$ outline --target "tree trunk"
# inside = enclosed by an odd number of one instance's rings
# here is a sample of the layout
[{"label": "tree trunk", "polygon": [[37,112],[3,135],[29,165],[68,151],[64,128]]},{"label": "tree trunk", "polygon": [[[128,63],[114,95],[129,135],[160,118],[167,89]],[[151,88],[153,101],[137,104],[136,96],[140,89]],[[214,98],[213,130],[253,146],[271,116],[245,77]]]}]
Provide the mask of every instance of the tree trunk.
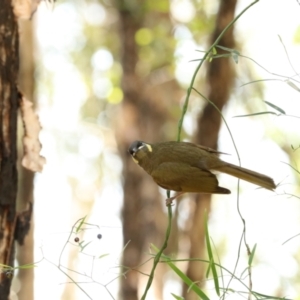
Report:
[{"label": "tree trunk", "polygon": [[[34,103],[34,62],[33,53],[34,53],[32,25],[32,20],[19,20],[20,36],[20,58],[19,79],[18,81],[20,89],[26,98]],[[19,176],[18,185],[18,192],[17,203],[18,211],[26,209],[28,207],[28,203],[33,203],[33,182],[34,174],[32,171],[28,170],[21,166],[21,157],[18,160],[18,172]],[[30,268],[28,269],[20,269],[18,273],[18,277],[20,281],[20,289],[18,293],[19,300],[32,300],[34,297],[34,268]],[[31,222],[30,228],[23,245],[17,245],[17,255],[18,264],[21,265],[32,263],[34,258],[33,222]],[[23,124],[19,119],[18,129],[20,133],[23,128]],[[18,140],[18,149],[22,151],[22,142],[20,138]]]},{"label": "tree trunk", "polygon": [[[234,78],[234,72],[232,66],[232,61],[227,58],[219,58],[212,61],[208,66],[207,80],[209,89],[208,98],[221,110],[228,101]],[[191,258],[205,258],[205,244],[204,215],[205,211],[209,213],[211,205],[211,196],[207,194],[196,194],[196,207],[193,218],[193,222],[189,234],[191,248],[189,254]],[[198,129],[195,138],[195,143],[207,146],[214,149],[217,149],[218,136],[221,123],[221,117],[218,111],[211,105],[207,102],[202,114],[198,119]],[[212,42],[214,42],[224,28],[233,20],[237,0],[221,0],[216,22],[216,26],[212,36]],[[190,262],[187,271],[187,276],[193,281],[203,282],[205,271],[208,266],[202,263]],[[230,48],[234,48],[234,44],[233,27],[231,27],[219,42],[219,45]],[[190,300],[198,299],[194,293],[188,291],[188,287],[184,285],[184,293],[185,299]],[[217,53],[223,53],[219,48]]]},{"label": "tree trunk", "polygon": [[[134,140],[141,139],[150,142],[160,141],[166,139],[165,133],[162,128],[170,118],[170,105],[178,96],[179,88],[173,79],[158,85],[151,85],[149,78],[142,79],[136,72],[136,68],[138,61],[138,52],[139,48],[135,41],[135,35],[138,30],[143,27],[143,8],[139,12],[133,11],[136,7],[126,8],[126,1],[119,1],[120,5],[119,23],[122,52],[121,62],[123,69],[122,87],[124,95],[121,113],[119,117],[119,127],[117,139],[123,162],[124,194],[124,200],[122,213],[124,246],[128,243],[124,251],[122,265],[126,267],[124,272],[130,268],[135,268],[148,259],[149,244],[153,243],[160,248],[162,244],[164,231],[166,231],[167,217],[163,210],[164,201],[159,192],[157,186],[147,174],[133,162],[128,152],[128,147]],[[148,277],[132,270],[121,278],[121,299],[138,299]],[[162,299],[162,278],[166,266],[160,265],[156,273],[152,289],[155,299]],[[148,274],[152,261],[141,270]],[[143,7],[144,3],[139,3],[138,7]]]},{"label": "tree trunk", "polygon": [[[16,222],[16,206],[17,184],[17,170],[16,166],[17,152],[17,114],[19,95],[17,88],[18,60],[18,26],[13,11],[11,0],[2,0],[0,8],[0,54],[1,58],[0,79],[0,263],[6,265],[13,266],[14,260],[14,245]],[[0,300],[7,300],[9,297],[12,276],[4,272],[1,272],[0,279]]]}]

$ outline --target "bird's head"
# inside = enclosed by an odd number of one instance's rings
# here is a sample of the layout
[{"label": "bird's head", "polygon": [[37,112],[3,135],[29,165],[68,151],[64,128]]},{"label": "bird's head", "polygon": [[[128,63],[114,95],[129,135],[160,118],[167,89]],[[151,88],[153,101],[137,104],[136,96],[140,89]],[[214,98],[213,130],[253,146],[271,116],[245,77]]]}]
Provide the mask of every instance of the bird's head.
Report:
[{"label": "bird's head", "polygon": [[132,157],[135,163],[139,164],[141,160],[149,155],[153,150],[151,145],[146,143],[142,141],[135,141],[130,145],[129,150],[128,150]]}]

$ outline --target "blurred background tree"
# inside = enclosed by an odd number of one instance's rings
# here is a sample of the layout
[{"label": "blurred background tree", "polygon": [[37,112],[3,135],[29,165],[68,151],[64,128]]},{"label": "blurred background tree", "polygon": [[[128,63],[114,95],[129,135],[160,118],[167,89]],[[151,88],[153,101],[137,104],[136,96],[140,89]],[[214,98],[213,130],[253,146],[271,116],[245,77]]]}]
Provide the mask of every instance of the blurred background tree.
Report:
[{"label": "blurred background tree", "polygon": [[[20,35],[19,48],[20,61],[19,70],[19,76],[18,80],[19,88],[27,99],[35,103],[34,94],[35,85],[34,74],[34,70],[35,66],[34,61],[33,26],[34,26],[32,21],[23,19],[19,21],[19,31]],[[28,170],[21,166],[21,154],[18,157],[18,190],[17,205],[18,211],[22,211],[28,207],[28,203],[33,203],[33,182],[34,174],[32,171]],[[30,230],[26,236],[25,241],[25,245],[17,245],[17,259],[19,266],[34,262],[34,243],[33,236],[34,226],[33,219],[33,215],[30,226]],[[18,294],[19,300],[33,299],[34,291],[34,271],[32,267],[28,269],[21,269],[18,273],[18,278],[22,284]],[[18,128],[19,132],[18,145],[18,154],[23,152],[21,139],[23,135],[23,125],[19,118]]]}]

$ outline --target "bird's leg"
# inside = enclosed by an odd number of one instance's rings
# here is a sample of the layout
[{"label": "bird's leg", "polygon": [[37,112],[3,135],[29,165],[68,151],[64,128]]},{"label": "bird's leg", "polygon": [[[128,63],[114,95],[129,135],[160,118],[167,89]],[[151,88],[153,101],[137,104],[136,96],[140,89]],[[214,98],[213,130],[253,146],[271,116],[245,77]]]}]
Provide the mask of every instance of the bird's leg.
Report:
[{"label": "bird's leg", "polygon": [[185,193],[186,192],[179,192],[179,193],[175,195],[172,197],[166,199],[166,206],[171,205],[172,205],[172,201],[178,197]]}]

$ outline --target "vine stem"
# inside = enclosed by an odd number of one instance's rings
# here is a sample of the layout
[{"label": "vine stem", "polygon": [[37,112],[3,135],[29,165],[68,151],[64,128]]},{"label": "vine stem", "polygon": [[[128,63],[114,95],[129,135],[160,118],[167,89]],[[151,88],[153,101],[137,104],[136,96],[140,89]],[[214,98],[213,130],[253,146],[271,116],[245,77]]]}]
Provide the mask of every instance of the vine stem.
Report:
[{"label": "vine stem", "polygon": [[188,107],[190,96],[191,93],[193,88],[196,77],[200,69],[204,62],[209,56],[212,51],[216,47],[220,40],[226,32],[243,14],[251,7],[256,4],[260,0],[256,0],[250,4],[237,15],[223,30],[215,41],[209,48],[205,53],[199,64],[196,68],[189,86],[187,90],[187,92],[183,107],[181,116],[178,123],[178,128],[177,141],[179,142],[181,138],[181,134],[184,117],[186,113]]},{"label": "vine stem", "polygon": [[[181,116],[178,123],[178,128],[177,141],[179,142],[180,140],[183,122],[188,106],[191,92],[192,92],[195,80],[198,73],[205,60],[209,57],[210,54],[217,45],[225,33],[244,13],[251,7],[256,4],[260,0],[256,0],[250,4],[237,15],[224,29],[215,41],[209,48],[201,60],[194,73],[189,86],[187,90],[187,94],[184,103]],[[165,239],[163,245],[159,251],[154,258],[153,265],[149,277],[143,296],[142,295],[141,300],[145,300],[148,292],[152,284],[154,276],[155,271],[158,264],[159,263],[164,250],[167,248],[169,237],[170,237],[172,221],[172,206],[168,204],[168,224],[166,232]],[[170,191],[167,191],[168,199],[170,196]]]},{"label": "vine stem", "polygon": [[166,232],[165,239],[163,245],[160,250],[155,256],[154,258],[153,265],[144,293],[140,300],[142,300],[146,299],[147,294],[149,289],[150,289],[154,276],[155,270],[159,262],[164,250],[167,248],[168,242],[170,235],[171,231],[172,219],[172,206],[170,205],[168,205],[168,224]]}]

